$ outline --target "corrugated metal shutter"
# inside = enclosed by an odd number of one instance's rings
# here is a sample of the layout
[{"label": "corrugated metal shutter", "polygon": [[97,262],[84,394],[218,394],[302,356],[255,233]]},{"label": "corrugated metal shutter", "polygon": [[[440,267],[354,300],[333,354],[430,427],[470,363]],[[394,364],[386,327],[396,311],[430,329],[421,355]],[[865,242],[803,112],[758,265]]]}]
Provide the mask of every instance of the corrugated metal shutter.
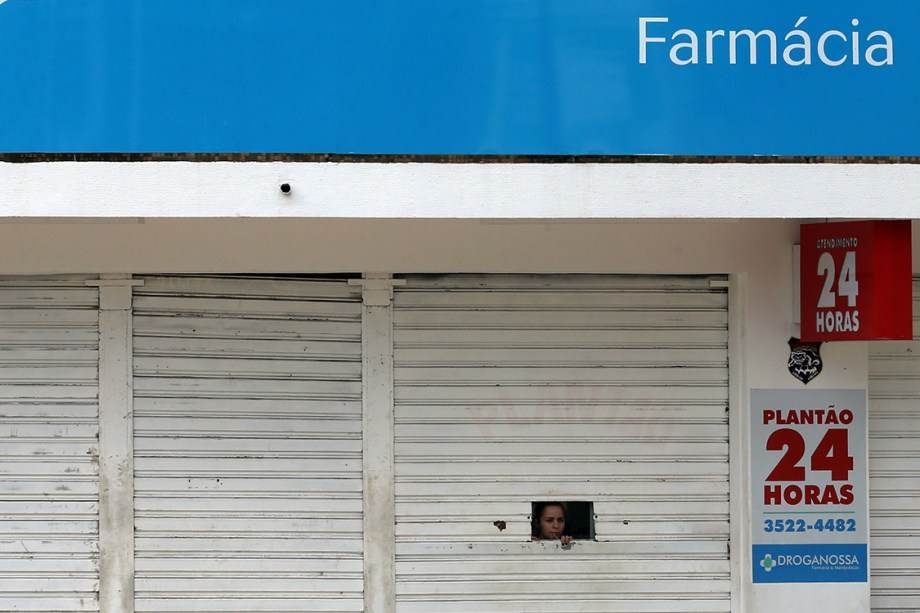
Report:
[{"label": "corrugated metal shutter", "polygon": [[0,611],[98,611],[98,289],[86,286],[85,279],[0,280],[0,417],[3,457],[0,472]]},{"label": "corrugated metal shutter", "polygon": [[[870,345],[869,404],[869,450],[871,611],[904,613],[920,611],[920,340],[908,341],[873,341]],[[914,339],[920,335],[920,282],[914,281]]]},{"label": "corrugated metal shutter", "polygon": [[344,280],[148,277],[136,292],[134,304],[135,379],[136,611],[362,611],[363,605],[361,430],[361,299]]},{"label": "corrugated metal shutter", "polygon": [[[730,609],[728,424],[727,293],[704,278],[505,276],[408,277],[406,288],[397,288],[394,315],[396,422],[397,609],[401,613],[509,611],[524,612],[718,612]],[[593,501],[597,540],[580,542],[566,552],[556,543],[530,542],[530,502],[544,500]]]}]

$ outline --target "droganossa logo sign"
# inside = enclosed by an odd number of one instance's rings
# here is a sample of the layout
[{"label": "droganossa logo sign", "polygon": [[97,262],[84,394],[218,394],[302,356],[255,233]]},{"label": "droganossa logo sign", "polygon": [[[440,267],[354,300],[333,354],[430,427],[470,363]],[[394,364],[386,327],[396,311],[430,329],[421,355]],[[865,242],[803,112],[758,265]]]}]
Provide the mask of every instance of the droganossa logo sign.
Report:
[{"label": "droganossa logo sign", "polygon": [[760,561],[760,565],[767,573],[771,572],[776,563],[772,558],[771,554],[766,554],[763,560]]},{"label": "droganossa logo sign", "polygon": [[766,573],[770,573],[775,567],[786,566],[804,566],[834,568],[860,566],[859,556],[852,554],[808,554],[780,555],[774,559],[772,555],[767,553],[759,563]]}]

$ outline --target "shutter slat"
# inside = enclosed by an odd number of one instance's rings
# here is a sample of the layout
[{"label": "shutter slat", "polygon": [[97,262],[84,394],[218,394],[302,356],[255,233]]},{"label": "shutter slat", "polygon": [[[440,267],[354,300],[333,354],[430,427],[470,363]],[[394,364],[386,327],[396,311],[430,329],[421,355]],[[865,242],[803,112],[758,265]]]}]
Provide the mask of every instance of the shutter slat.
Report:
[{"label": "shutter slat", "polygon": [[[410,277],[394,298],[397,612],[554,611],[654,612],[728,611],[730,604],[728,544],[727,294],[710,289],[709,279],[693,278],[446,275]],[[565,552],[555,543],[530,541],[531,502],[546,499],[593,501],[597,541],[578,542]]]},{"label": "shutter slat", "polygon": [[7,280],[0,282],[0,441],[4,456],[0,468],[0,611],[99,611],[98,541],[99,503],[98,452],[98,290],[87,287],[83,278],[63,279]]},{"label": "shutter slat", "polygon": [[335,281],[200,277],[150,277],[136,291],[134,303],[136,610],[161,613],[172,611],[363,611],[361,412],[361,309],[358,295],[344,280]]},{"label": "shutter slat", "polygon": [[[917,530],[920,526],[920,497],[918,461],[920,457],[920,426],[917,419],[917,407],[920,402],[920,341],[874,341],[869,344],[869,470],[871,611],[920,611],[920,537]],[[920,283],[914,280],[914,337],[920,330]]]}]

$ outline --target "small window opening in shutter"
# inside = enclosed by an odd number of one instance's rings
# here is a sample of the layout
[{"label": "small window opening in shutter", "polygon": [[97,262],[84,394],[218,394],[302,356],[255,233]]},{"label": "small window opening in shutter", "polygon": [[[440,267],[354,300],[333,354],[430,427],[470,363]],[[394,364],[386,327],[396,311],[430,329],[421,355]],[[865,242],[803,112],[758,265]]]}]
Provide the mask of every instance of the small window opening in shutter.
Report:
[{"label": "small window opening in shutter", "polygon": [[[593,509],[593,501],[559,501],[565,510],[565,522],[566,526],[565,533],[571,536],[576,540],[595,540],[595,515]],[[533,501],[531,505],[531,512],[530,517],[533,525],[537,523],[538,508],[542,509],[547,503],[556,501]]]}]

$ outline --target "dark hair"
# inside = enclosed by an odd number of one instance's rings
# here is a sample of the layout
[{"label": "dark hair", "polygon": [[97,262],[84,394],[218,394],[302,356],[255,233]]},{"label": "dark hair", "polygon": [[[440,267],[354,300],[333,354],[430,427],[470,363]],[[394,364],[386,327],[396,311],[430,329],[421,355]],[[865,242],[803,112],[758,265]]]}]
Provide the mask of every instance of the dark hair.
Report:
[{"label": "dark hair", "polygon": [[532,537],[537,538],[541,537],[540,521],[544,512],[547,507],[557,506],[563,510],[563,516],[565,516],[566,510],[565,506],[562,502],[556,501],[539,501],[533,503],[533,510],[531,523],[532,531]]}]

